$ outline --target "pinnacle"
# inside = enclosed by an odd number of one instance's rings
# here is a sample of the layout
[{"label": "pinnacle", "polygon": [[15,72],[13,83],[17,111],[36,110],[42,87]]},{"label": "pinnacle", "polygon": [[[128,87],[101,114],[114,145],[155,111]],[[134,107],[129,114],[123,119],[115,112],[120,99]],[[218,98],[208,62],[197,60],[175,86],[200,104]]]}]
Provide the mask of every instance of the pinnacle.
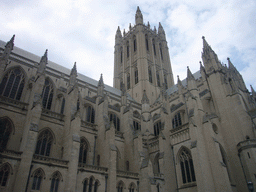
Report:
[{"label": "pinnacle", "polygon": [[256,95],[256,93],[253,87],[251,86],[253,85],[250,85],[252,94],[255,95]]},{"label": "pinnacle", "polygon": [[74,65],[71,71],[71,75],[72,74],[78,75],[77,74],[76,62],[74,62]]},{"label": "pinnacle", "polygon": [[101,73],[100,79],[98,83],[98,86],[104,86],[103,78],[103,74]]},{"label": "pinnacle", "polygon": [[182,85],[182,83],[179,77],[179,75],[177,75],[177,83],[178,85]]},{"label": "pinnacle", "polygon": [[229,56],[227,59],[228,61],[228,65],[229,69],[237,69],[235,67],[230,60]]},{"label": "pinnacle", "polygon": [[141,13],[141,11],[139,7],[140,6],[137,6],[137,10],[136,13]]},{"label": "pinnacle", "polygon": [[141,103],[143,104],[147,103],[145,104],[149,104],[149,100],[146,94],[146,90],[144,90],[143,93],[143,95]]},{"label": "pinnacle", "polygon": [[14,34],[11,39],[10,41],[13,43],[14,42],[15,34]]},{"label": "pinnacle", "polygon": [[188,66],[187,67],[187,79],[190,80],[195,80],[195,79]]}]

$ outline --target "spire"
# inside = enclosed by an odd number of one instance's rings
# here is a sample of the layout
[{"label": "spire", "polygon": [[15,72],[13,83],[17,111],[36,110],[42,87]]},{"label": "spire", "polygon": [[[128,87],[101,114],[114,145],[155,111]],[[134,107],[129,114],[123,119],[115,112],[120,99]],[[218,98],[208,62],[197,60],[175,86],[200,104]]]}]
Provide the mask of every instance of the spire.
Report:
[{"label": "spire", "polygon": [[115,38],[117,39],[118,38],[122,38],[122,36],[121,31],[119,25],[116,32],[116,34]]},{"label": "spire", "polygon": [[190,80],[195,80],[195,79],[188,66],[187,67],[187,78],[188,82]]},{"label": "spire", "polygon": [[183,86],[181,81],[179,77],[179,75],[177,75],[177,83],[179,86]]},{"label": "spire", "polygon": [[71,71],[71,74],[69,75],[73,75],[77,76],[77,73],[76,62],[74,62],[74,65]]},{"label": "spire", "polygon": [[44,73],[45,71],[46,66],[48,63],[48,50],[47,48],[44,54],[41,58],[38,69],[38,71],[36,72],[40,73]]},{"label": "spire", "polygon": [[143,16],[139,8],[139,7],[138,5],[137,10],[135,16],[135,21],[136,25],[139,24],[143,24]]},{"label": "spire", "polygon": [[76,80],[77,75],[76,62],[74,62],[74,65],[71,71],[70,76],[69,86],[74,86],[75,85],[77,81]]},{"label": "spire", "polygon": [[131,22],[129,25],[129,28],[130,32],[132,27],[131,26]]},{"label": "spire", "polygon": [[103,75],[102,73],[98,82],[98,87],[103,86],[104,87]]},{"label": "spire", "polygon": [[157,31],[155,25],[154,28],[154,32],[156,35]]},{"label": "spire", "polygon": [[165,39],[165,32],[160,22],[159,21],[158,33],[161,37]]},{"label": "spire", "polygon": [[14,45],[14,41],[15,35],[13,35],[11,39],[9,39],[11,40],[7,42],[5,46],[4,53],[3,53],[1,58],[0,59],[0,67],[5,68],[8,64],[8,60],[12,50],[13,50]]},{"label": "spire", "polygon": [[149,104],[149,100],[146,94],[146,90],[144,90],[142,99],[141,103],[144,104]]},{"label": "spire", "polygon": [[230,69],[237,70],[235,66],[234,66],[230,60],[229,56],[227,59],[228,61],[228,68]]},{"label": "spire", "polygon": [[124,37],[126,33],[124,28],[123,35]]},{"label": "spire", "polygon": [[250,85],[251,89],[252,96],[255,97],[256,97],[256,93],[253,87],[251,86],[253,85]]},{"label": "spire", "polygon": [[150,24],[148,20],[148,25],[147,23],[148,28],[150,28]]}]

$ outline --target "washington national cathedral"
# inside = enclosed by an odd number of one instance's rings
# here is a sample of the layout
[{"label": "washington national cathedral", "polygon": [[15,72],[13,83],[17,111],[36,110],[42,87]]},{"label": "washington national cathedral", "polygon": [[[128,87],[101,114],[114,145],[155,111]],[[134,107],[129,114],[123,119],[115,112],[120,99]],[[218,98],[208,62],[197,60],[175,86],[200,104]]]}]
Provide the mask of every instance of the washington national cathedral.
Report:
[{"label": "washington national cathedral", "polygon": [[187,67],[187,77],[183,80],[179,79],[175,83],[164,29],[160,22],[158,30],[143,22],[143,16],[138,6],[135,16],[135,24],[130,26],[128,31],[121,32],[119,26],[115,34],[113,87],[104,84],[104,76],[99,74],[99,80],[94,80],[77,72],[76,62],[71,70],[48,60],[47,51],[40,57],[14,46],[14,36],[7,43],[0,40],[0,192],[7,192],[163,192],[240,192],[253,191],[256,185],[256,93],[252,86],[249,92],[241,75],[228,57],[227,65],[220,62],[216,54],[203,36],[202,43],[202,61],[198,67],[199,71],[193,73]]}]

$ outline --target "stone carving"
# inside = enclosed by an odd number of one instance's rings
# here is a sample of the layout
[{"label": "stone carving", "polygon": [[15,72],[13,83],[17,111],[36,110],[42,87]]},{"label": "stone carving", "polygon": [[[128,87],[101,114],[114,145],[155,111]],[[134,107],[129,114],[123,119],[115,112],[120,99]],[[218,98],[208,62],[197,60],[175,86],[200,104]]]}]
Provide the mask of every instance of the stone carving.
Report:
[{"label": "stone carving", "polygon": [[197,141],[192,141],[191,144],[190,149],[198,147],[197,146]]},{"label": "stone carving", "polygon": [[104,114],[103,117],[104,122],[105,126],[106,129],[110,129],[110,123],[108,115]]}]

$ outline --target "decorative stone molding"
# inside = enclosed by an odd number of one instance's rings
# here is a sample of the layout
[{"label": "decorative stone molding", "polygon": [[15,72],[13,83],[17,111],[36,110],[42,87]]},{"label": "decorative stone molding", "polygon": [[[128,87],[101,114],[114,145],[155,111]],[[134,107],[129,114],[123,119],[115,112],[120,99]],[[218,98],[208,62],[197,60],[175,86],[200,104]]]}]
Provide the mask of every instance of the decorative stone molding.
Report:
[{"label": "decorative stone molding", "polygon": [[33,123],[31,123],[30,126],[29,130],[31,131],[38,132],[38,125]]},{"label": "decorative stone molding", "polygon": [[178,104],[171,107],[171,112],[173,112],[185,104],[182,102],[178,103]]},{"label": "decorative stone molding", "polygon": [[110,147],[111,151],[117,151],[117,149],[115,145],[114,144],[110,144]]}]

